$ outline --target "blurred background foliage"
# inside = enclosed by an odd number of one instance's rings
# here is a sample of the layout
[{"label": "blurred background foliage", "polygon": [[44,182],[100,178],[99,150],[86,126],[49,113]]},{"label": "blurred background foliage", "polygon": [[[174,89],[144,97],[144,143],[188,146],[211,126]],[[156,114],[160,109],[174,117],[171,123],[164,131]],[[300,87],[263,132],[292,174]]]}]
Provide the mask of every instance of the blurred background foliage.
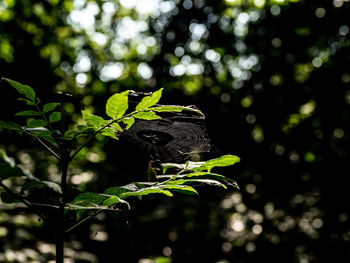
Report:
[{"label": "blurred background foliage", "polygon": [[[135,201],[131,212],[105,213],[71,233],[67,239],[67,262],[109,262],[114,261],[148,263],[153,262],[301,262],[350,262],[350,228],[349,219],[350,199],[347,181],[349,160],[350,74],[349,3],[345,0],[321,1],[303,0],[126,0],[114,1],[60,0],[31,1],[27,0],[0,0],[0,75],[33,86],[44,101],[61,101],[66,123],[80,123],[80,109],[86,108],[97,114],[104,114],[105,101],[111,94],[128,89],[149,92],[164,86],[163,104],[197,104],[206,115],[208,131],[220,153],[232,153],[241,157],[242,162],[224,174],[237,180],[242,190],[213,192],[209,189],[201,189],[199,198],[177,197],[170,199]],[[145,157],[118,142],[100,138],[78,155],[70,170],[70,184],[79,189],[102,191],[107,187],[144,179],[147,163]],[[52,231],[21,206],[0,204],[0,262],[47,262],[53,259]],[[54,161],[25,138],[1,133],[0,146],[38,176],[58,181],[59,173]],[[15,100],[15,95],[2,81],[1,88],[0,118],[8,120],[23,105]]]}]

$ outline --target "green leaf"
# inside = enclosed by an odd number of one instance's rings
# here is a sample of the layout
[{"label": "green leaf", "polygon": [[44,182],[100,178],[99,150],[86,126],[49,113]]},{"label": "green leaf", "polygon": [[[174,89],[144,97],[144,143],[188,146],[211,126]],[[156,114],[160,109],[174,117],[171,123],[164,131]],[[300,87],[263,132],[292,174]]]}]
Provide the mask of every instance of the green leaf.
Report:
[{"label": "green leaf", "polygon": [[193,170],[193,169],[201,166],[206,162],[198,162],[188,161],[184,164],[172,163],[162,163],[161,166],[163,169],[163,173],[164,175],[167,170],[167,169],[171,168],[175,168],[181,170],[185,170],[183,169],[189,170]]},{"label": "green leaf", "polygon": [[186,174],[178,176],[176,177],[179,178],[193,178],[191,177],[200,178],[212,178],[216,180],[224,182],[224,183],[239,189],[239,187],[236,181],[232,179],[222,175],[214,173],[204,172],[194,172],[192,173]]},{"label": "green leaf", "polygon": [[127,130],[134,124],[135,120],[133,117],[126,117],[128,118],[124,118],[123,117],[122,122],[127,125],[125,128]]},{"label": "green leaf", "polygon": [[30,106],[36,105],[38,104],[34,102],[25,98],[17,98],[17,100],[26,102],[26,104]]},{"label": "green leaf", "polygon": [[46,113],[55,109],[59,104],[60,103],[46,103],[43,107],[43,108],[42,112],[45,113]]},{"label": "green leaf", "polygon": [[37,186],[43,185],[56,192],[57,193],[62,194],[62,190],[59,184],[49,181],[43,181],[33,176],[33,177],[27,179],[25,183],[22,186],[21,190],[21,194],[30,189]]},{"label": "green leaf", "polygon": [[98,205],[102,203],[107,197],[97,193],[89,192],[85,192],[76,196],[74,200],[73,199],[72,204],[77,204],[85,202],[89,203],[89,205]]},{"label": "green leaf", "polygon": [[164,190],[159,187],[155,186],[155,183],[151,183],[147,187],[145,183],[133,183],[124,186],[118,187],[112,187],[107,189],[104,193],[105,194],[118,196],[120,198],[124,199],[132,196],[136,196],[139,197],[151,194],[163,194],[169,196],[173,196],[171,192],[167,190]]},{"label": "green leaf", "polygon": [[181,112],[185,110],[195,112],[199,114],[204,116],[204,114],[198,109],[197,109],[190,107],[186,106],[170,105],[164,105],[166,106],[160,105],[162,106],[148,108],[148,110],[151,110],[157,112]]},{"label": "green leaf", "polygon": [[57,122],[61,120],[61,113],[59,112],[55,112],[51,113],[49,117],[49,121],[50,123],[55,122]]},{"label": "green leaf", "polygon": [[4,203],[9,204],[21,202],[21,200],[17,199],[16,196],[10,193],[6,192],[2,192],[1,195],[1,201]]},{"label": "green leaf", "polygon": [[90,133],[95,130],[93,126],[89,125],[77,125],[78,132],[76,133],[79,133],[83,135],[85,134],[83,133]]},{"label": "green leaf", "polygon": [[135,114],[133,114],[134,119],[135,118],[147,120],[152,120],[161,119],[161,117],[155,114],[155,113],[151,111],[147,111],[145,112],[139,112]]},{"label": "green leaf", "polygon": [[99,129],[105,122],[105,121],[102,117],[94,115],[94,114],[89,113],[86,111],[82,110],[82,114],[84,121],[88,122],[86,123],[93,126],[97,129]]},{"label": "green leaf", "polygon": [[196,178],[203,179],[214,179],[220,181],[227,182],[231,182],[229,183],[235,182],[234,180],[220,174],[215,173],[203,172],[192,172],[187,174],[171,175],[158,175],[157,178],[162,179],[169,179],[173,178],[180,179]]},{"label": "green leaf", "polygon": [[77,220],[79,220],[86,209],[96,209],[100,208],[100,205],[107,197],[100,194],[89,192],[85,192],[80,194],[71,202],[71,203],[70,207],[75,208],[76,212]]},{"label": "green leaf", "polygon": [[22,111],[15,114],[15,116],[40,116],[41,114],[40,112],[28,110],[26,111]]},{"label": "green leaf", "polygon": [[62,194],[62,190],[60,185],[54,182],[48,181],[42,181],[40,180],[39,182],[49,188],[57,193]]},{"label": "green leaf", "polygon": [[119,124],[115,122],[113,123],[112,123],[110,127],[114,129],[115,130],[120,131],[118,132],[123,132],[123,130]]},{"label": "green leaf", "polygon": [[113,138],[113,139],[117,139],[118,141],[118,137],[116,137],[115,132],[115,130],[114,129],[110,127],[105,127],[107,128],[104,128],[101,132],[102,135]]},{"label": "green leaf", "polygon": [[125,113],[128,108],[128,96],[129,90],[128,90],[121,93],[118,93],[113,95],[107,100],[106,107],[106,114],[110,117],[114,119],[122,117]]},{"label": "green leaf", "polygon": [[37,128],[26,128],[25,131],[29,132],[32,136],[37,137],[41,139],[43,139],[53,145],[57,147],[58,147],[57,143],[56,142],[52,136],[52,132],[49,130],[45,128],[41,127]]},{"label": "green leaf", "polygon": [[224,188],[227,189],[227,187],[222,183],[216,180],[208,179],[179,179],[181,180],[176,180],[167,182],[167,184],[173,184],[177,185],[186,184],[191,184],[195,183],[211,185],[219,186]]},{"label": "green leaf", "polygon": [[132,191],[136,191],[140,189],[133,183],[131,184],[119,187],[111,187],[104,191],[104,194],[111,195],[119,196],[124,193]]},{"label": "green leaf", "polygon": [[21,94],[24,95],[30,100],[34,102],[35,98],[35,93],[33,89],[29,86],[28,85],[24,85],[16,81],[10,79],[4,78],[2,78],[6,81],[13,87]]},{"label": "green leaf", "polygon": [[147,187],[134,192],[127,192],[120,195],[121,196],[119,197],[124,199],[129,197],[134,196],[140,197],[152,194],[162,194],[172,197],[173,195],[170,191],[166,190],[161,189],[163,188],[157,187]]},{"label": "green leaf", "polygon": [[198,192],[192,187],[187,185],[176,185],[178,184],[170,185],[172,184],[162,187],[162,189],[164,189],[174,191],[184,194],[190,195],[197,194],[198,196]]},{"label": "green leaf", "polygon": [[0,120],[0,128],[6,129],[8,130],[23,131],[23,129],[19,124],[12,122],[8,122]]},{"label": "green leaf", "polygon": [[156,104],[160,99],[162,95],[162,92],[163,88],[160,89],[152,94],[151,96],[145,96],[141,101],[136,107],[136,111],[140,111],[148,108]]},{"label": "green leaf", "polygon": [[199,167],[194,168],[193,170],[196,171],[200,171],[207,170],[209,173],[213,167],[221,167],[230,166],[240,161],[240,158],[236,156],[232,155],[225,155],[218,158],[212,159],[206,162]]},{"label": "green leaf", "polygon": [[130,208],[130,204],[126,201],[116,196],[112,196],[104,200],[102,204],[103,206],[107,206],[108,207],[118,203],[122,203],[127,205],[129,210]]},{"label": "green leaf", "polygon": [[32,119],[28,121],[27,126],[29,128],[43,127],[47,125],[48,124],[46,120],[38,119]]},{"label": "green leaf", "polygon": [[175,106],[167,105],[165,106],[161,106],[148,108],[148,110],[151,110],[157,112],[179,112],[183,111],[185,107],[179,106]]}]

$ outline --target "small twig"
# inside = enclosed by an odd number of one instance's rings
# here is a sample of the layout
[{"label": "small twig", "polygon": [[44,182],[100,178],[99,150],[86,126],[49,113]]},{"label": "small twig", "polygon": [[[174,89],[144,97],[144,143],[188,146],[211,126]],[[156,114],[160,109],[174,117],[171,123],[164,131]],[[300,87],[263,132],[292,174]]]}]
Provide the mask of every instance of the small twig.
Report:
[{"label": "small twig", "polygon": [[140,111],[134,111],[130,113],[116,119],[115,119],[107,124],[103,126],[92,134],[86,141],[82,143],[82,144],[70,157],[70,161],[88,144],[94,137],[95,136],[104,129],[112,125],[112,124],[117,122],[123,119],[131,116]]},{"label": "small twig", "polygon": [[97,211],[93,214],[88,216],[81,220],[65,231],[65,233],[67,233],[71,231],[80,225],[88,220],[93,218],[102,212],[103,212],[103,210],[99,210]]},{"label": "small twig", "polygon": [[38,203],[31,202],[32,205],[36,206],[40,206],[52,208],[59,209],[59,206],[57,205],[52,205],[48,204]]},{"label": "small twig", "polygon": [[59,155],[54,151],[44,142],[39,138],[36,136],[30,133],[26,132],[24,132],[32,136],[42,145],[58,160],[60,160],[61,159]]},{"label": "small twig", "polygon": [[0,183],[0,184],[6,191],[12,195],[17,199],[19,200],[29,208],[31,209],[40,217],[45,221],[50,223],[50,220],[43,214],[39,211],[28,201],[20,195],[11,190],[11,189],[1,182]]}]

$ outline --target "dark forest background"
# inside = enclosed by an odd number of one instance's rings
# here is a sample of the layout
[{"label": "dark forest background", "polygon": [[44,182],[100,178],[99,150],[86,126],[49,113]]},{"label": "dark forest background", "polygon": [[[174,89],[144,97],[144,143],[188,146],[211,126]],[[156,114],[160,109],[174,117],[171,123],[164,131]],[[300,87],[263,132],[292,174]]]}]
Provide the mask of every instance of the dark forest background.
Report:
[{"label": "dark forest background", "polygon": [[[103,116],[105,101],[111,94],[129,89],[148,92],[164,87],[162,104],[197,105],[206,115],[207,128],[213,143],[221,154],[236,154],[242,162],[222,172],[227,176],[236,179],[242,190],[225,190],[199,189],[200,197],[148,198],[135,202],[130,212],[106,212],[67,236],[66,250],[67,262],[215,262],[220,263],[271,262],[350,262],[350,194],[348,181],[349,171],[350,67],[349,2],[344,0],[325,1],[309,0],[219,0],[167,0],[120,1],[54,0],[37,1],[19,0],[1,0],[0,5],[0,76],[16,80],[36,89],[39,97],[48,102],[60,100],[64,115],[63,124],[81,122],[80,110],[86,107]],[[100,139],[82,151],[70,169],[70,184],[81,189],[101,191],[108,187],[145,179],[147,158],[116,141]],[[53,234],[29,211],[20,206],[0,204],[0,262],[48,262],[54,258]],[[2,132],[0,146],[39,177],[57,180],[59,175],[53,159],[47,159],[47,152],[39,151],[36,142]],[[0,120],[12,120],[12,115],[24,106],[6,83],[0,82]]]}]

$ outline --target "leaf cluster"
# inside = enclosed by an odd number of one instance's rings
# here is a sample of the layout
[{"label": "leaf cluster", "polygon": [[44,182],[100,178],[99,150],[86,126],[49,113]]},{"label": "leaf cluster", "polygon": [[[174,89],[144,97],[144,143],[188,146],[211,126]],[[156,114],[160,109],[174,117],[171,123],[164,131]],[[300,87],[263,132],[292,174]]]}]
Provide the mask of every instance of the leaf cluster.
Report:
[{"label": "leaf cluster", "polygon": [[[105,109],[106,117],[98,116],[82,109],[82,118],[85,123],[81,125],[77,125],[76,129],[65,131],[58,131],[53,128],[54,123],[61,121],[61,112],[56,110],[60,104],[56,102],[47,103],[42,105],[40,100],[36,96],[35,91],[30,87],[9,79],[3,79],[18,91],[21,96],[19,100],[24,101],[31,109],[19,112],[15,116],[26,117],[27,121],[25,126],[12,122],[0,121],[0,130],[8,130],[27,134],[33,137],[56,157],[62,172],[61,184],[43,180],[36,177],[23,167],[15,163],[13,159],[7,156],[4,150],[0,150],[0,184],[5,191],[1,194],[1,198],[5,203],[22,202],[31,206],[25,195],[26,191],[38,185],[44,185],[59,194],[60,209],[66,211],[75,210],[78,223],[70,229],[72,229],[92,216],[82,217],[86,210],[94,210],[98,213],[104,210],[114,210],[117,206],[126,205],[130,210],[130,199],[134,197],[141,198],[150,195],[163,195],[171,197],[175,192],[188,195],[198,195],[197,189],[193,188],[197,185],[211,185],[226,188],[230,186],[238,188],[237,182],[220,174],[211,172],[213,168],[229,166],[239,162],[239,157],[231,155],[226,155],[204,162],[195,162],[189,161],[184,164],[170,163],[162,164],[163,174],[159,176],[157,182],[136,182],[121,186],[110,187],[101,193],[85,192],[80,193],[70,202],[66,202],[65,197],[68,166],[75,156],[99,133],[107,137],[117,139],[120,134],[131,127],[138,119],[150,121],[162,118],[156,113],[190,111],[203,115],[200,110],[190,107],[175,105],[158,105],[163,89],[154,92],[150,95],[143,97],[133,110],[128,112],[129,106],[128,96],[130,92],[129,90],[112,95],[106,102]],[[13,177],[24,177],[25,181],[18,192],[12,190],[1,181]],[[170,170],[175,170],[176,174],[166,174]],[[78,145],[79,138],[83,138],[82,142]],[[70,146],[67,146],[66,141],[70,141]]]},{"label": "leaf cluster", "polygon": [[[162,164],[163,170],[163,175],[158,176],[159,181],[155,182],[135,182],[127,185],[111,187],[107,189],[102,193],[85,192],[78,195],[66,208],[76,210],[77,217],[78,221],[86,210],[110,210],[118,204],[126,204],[130,209],[130,203],[125,200],[131,197],[137,197],[140,199],[144,196],[158,194],[164,195],[170,197],[174,196],[174,191],[186,195],[198,195],[197,190],[193,187],[196,185],[205,185],[218,186],[227,189],[228,186],[239,188],[235,181],[220,174],[212,173],[211,170],[216,167],[223,167],[230,166],[240,161],[239,157],[232,155],[226,155],[204,162],[197,162],[189,161],[184,164],[170,163]],[[175,168],[179,171],[175,174],[165,174],[169,168]]]}]

